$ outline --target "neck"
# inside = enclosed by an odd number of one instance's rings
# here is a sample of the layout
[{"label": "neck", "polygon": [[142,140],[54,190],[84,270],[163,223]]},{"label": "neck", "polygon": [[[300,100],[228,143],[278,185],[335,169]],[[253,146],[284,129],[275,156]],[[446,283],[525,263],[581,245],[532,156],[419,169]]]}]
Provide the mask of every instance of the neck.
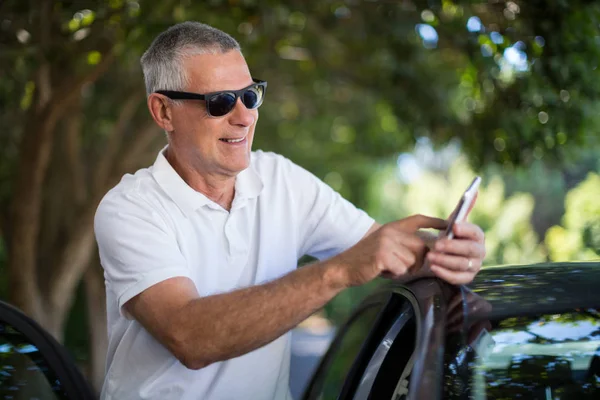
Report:
[{"label": "neck", "polygon": [[171,150],[167,149],[165,156],[167,160],[182,179],[193,189],[201,193],[225,209],[230,211],[235,192],[235,176],[228,176],[221,174],[202,173],[191,167],[180,162]]}]

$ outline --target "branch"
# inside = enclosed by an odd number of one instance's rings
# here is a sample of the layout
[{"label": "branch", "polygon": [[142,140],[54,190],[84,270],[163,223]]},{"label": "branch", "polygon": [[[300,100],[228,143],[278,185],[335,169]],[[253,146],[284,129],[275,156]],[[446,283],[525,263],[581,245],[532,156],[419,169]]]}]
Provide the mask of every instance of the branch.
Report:
[{"label": "branch", "polygon": [[81,104],[79,101],[79,104],[75,105],[70,113],[66,123],[65,133],[66,135],[65,145],[67,169],[70,173],[71,183],[71,188],[76,205],[80,205],[85,202],[87,195],[85,180],[84,167],[80,154],[81,144],[81,121],[82,117]]},{"label": "branch", "polygon": [[80,95],[81,90],[84,85],[94,82],[104,75],[115,59],[114,47],[102,55],[101,61],[95,65],[85,74],[74,78],[67,75],[57,86],[52,100],[48,107],[50,107],[47,112],[50,119],[54,118],[59,119],[68,107],[73,99]]},{"label": "branch", "polygon": [[36,266],[43,184],[45,178],[53,143],[53,133],[57,122],[73,101],[80,95],[80,91],[84,84],[97,80],[113,62],[115,54],[111,51],[85,75],[64,81],[53,93],[53,97],[38,113],[30,110],[23,135],[20,152],[16,184],[11,203],[11,243],[9,249],[9,276],[11,291],[11,301],[36,319],[41,320],[44,316],[40,293],[37,283]]},{"label": "branch", "polygon": [[[125,170],[124,166],[132,160],[137,161],[139,156],[157,134],[158,130],[153,122],[145,125],[138,135],[129,143],[125,152],[126,156],[116,166],[105,178],[103,182],[97,182],[91,196],[73,224],[73,228],[69,233],[65,245],[61,251],[50,279],[49,292],[49,304],[56,318],[64,320],[72,299],[66,294],[71,294],[81,279],[96,247],[93,232],[93,219],[100,200],[104,195],[115,183],[117,176],[121,176]],[[135,111],[124,111],[121,115],[122,124],[117,123],[112,135],[118,137],[117,131],[125,128],[127,115]],[[112,161],[108,164],[115,166],[114,159],[106,157],[102,162]],[[126,106],[134,108],[135,103],[132,99]]]},{"label": "branch", "polygon": [[138,131],[139,133],[131,140],[129,142],[124,151],[121,152],[122,156],[119,163],[116,163],[116,168],[113,169],[112,178],[113,180],[117,176],[121,175],[125,172],[136,168],[139,161],[143,157],[159,136],[161,131],[160,130],[153,121],[148,121]]},{"label": "branch", "polygon": [[90,262],[96,248],[93,229],[93,219],[97,206],[96,202],[90,201],[79,216],[74,221],[74,229],[71,231],[65,246],[61,250],[55,270],[50,278],[48,303],[47,307],[52,313],[56,333],[61,333],[73,300],[75,289]]},{"label": "branch", "polygon": [[43,181],[47,167],[52,146],[51,134],[57,121],[48,121],[43,118],[37,120],[28,118],[22,140],[16,177],[16,185],[12,195],[10,222],[12,228],[8,263],[11,301],[25,312],[39,321],[43,316],[42,307],[35,268],[37,255],[37,244],[39,231]]},{"label": "branch", "polygon": [[114,127],[110,133],[107,142],[106,148],[96,166],[93,182],[93,187],[104,187],[105,183],[109,176],[111,167],[114,166],[115,158],[119,151],[126,127],[129,125],[137,109],[142,98],[141,92],[135,91],[127,98],[122,108]]}]

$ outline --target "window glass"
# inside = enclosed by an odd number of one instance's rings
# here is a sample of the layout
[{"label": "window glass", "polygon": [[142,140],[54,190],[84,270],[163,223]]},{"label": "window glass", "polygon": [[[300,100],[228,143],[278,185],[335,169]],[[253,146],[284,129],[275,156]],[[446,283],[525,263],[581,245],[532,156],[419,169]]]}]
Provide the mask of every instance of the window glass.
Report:
[{"label": "window glass", "polygon": [[[415,335],[416,329],[416,323],[412,306],[407,300],[401,311],[373,354],[364,372],[353,398],[355,400],[389,398],[396,392],[407,393],[409,375],[413,365],[406,367],[414,351],[416,339]],[[402,390],[395,391],[400,379],[403,379]]]},{"label": "window glass", "polygon": [[600,399],[600,313],[595,308],[558,314],[511,318],[476,325],[476,331],[470,330],[468,335],[453,334],[447,338],[445,361],[445,392],[447,398],[463,398],[467,395],[475,399]]},{"label": "window glass", "polygon": [[24,399],[51,400],[67,398],[60,381],[48,364],[36,346],[31,343],[29,339],[13,327],[0,321],[0,400],[11,399],[17,400]]},{"label": "window glass", "polygon": [[333,354],[324,372],[324,378],[318,398],[323,400],[336,399],[340,393],[347,375],[350,369],[369,333],[375,324],[377,318],[384,304],[380,303],[365,307],[353,320],[342,335],[339,346]]}]

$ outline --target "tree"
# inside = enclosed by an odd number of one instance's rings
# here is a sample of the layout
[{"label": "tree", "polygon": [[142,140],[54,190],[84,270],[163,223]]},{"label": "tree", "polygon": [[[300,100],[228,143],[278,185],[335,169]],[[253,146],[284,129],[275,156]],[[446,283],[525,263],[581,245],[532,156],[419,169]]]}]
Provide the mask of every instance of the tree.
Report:
[{"label": "tree", "polygon": [[[97,332],[97,353],[104,353],[105,337],[104,301],[102,301],[103,283],[101,271],[97,267],[89,268],[94,260],[93,214],[100,199],[122,174],[139,163],[156,135],[156,130],[147,123],[139,124],[138,106],[143,102],[143,91],[140,85],[121,85],[113,88],[111,96],[124,96],[120,108],[115,108],[109,98],[97,96],[94,84],[101,79],[115,78],[121,82],[128,82],[132,67],[110,70],[116,60],[125,60],[127,56],[124,47],[135,33],[135,25],[140,13],[130,3],[113,2],[92,10],[75,8],[82,5],[45,0],[31,8],[20,2],[4,2],[2,42],[6,49],[1,59],[3,67],[9,70],[12,78],[1,86],[2,98],[6,105],[2,120],[14,129],[2,137],[3,167],[10,171],[13,185],[10,189],[8,179],[2,182],[2,237],[6,244],[8,256],[9,300],[37,320],[58,339],[62,341],[65,322],[71,307],[75,292],[81,280],[85,281],[92,332]],[[94,368],[95,384],[101,377],[103,368]],[[136,134],[125,134],[132,125],[137,125]]]},{"label": "tree", "polygon": [[[534,197],[527,193],[515,193],[509,196],[505,195],[505,185],[499,176],[485,176],[481,185],[476,202],[467,220],[480,226],[486,233],[486,265],[513,264],[524,264],[544,261],[546,257],[545,251],[531,224],[531,216],[534,206]],[[464,156],[456,159],[444,174],[423,170],[420,174],[413,176],[412,182],[403,182],[398,178],[397,169],[392,167],[382,170],[373,185],[372,215],[378,215],[381,220],[392,220],[418,213],[444,218],[448,217],[475,174],[468,166]]]},{"label": "tree", "polygon": [[[80,281],[84,281],[91,333],[104,332],[102,276],[95,254],[92,224],[97,202],[122,174],[149,163],[165,141],[145,112],[139,57],[157,34],[179,20],[198,19],[234,34],[240,41],[252,70],[270,83],[254,147],[280,152],[317,174],[358,205],[367,207],[366,183],[381,163],[412,147],[421,137],[429,137],[436,147],[458,137],[473,166],[491,162],[523,164],[540,157],[562,160],[568,149],[595,142],[585,134],[598,128],[595,108],[600,83],[583,62],[597,63],[599,52],[595,43],[599,5],[581,0],[566,6],[561,2],[498,2],[348,1],[213,0],[204,2],[166,0],[161,2],[111,0],[106,2],[51,0],[32,2],[5,0],[0,6],[0,67],[8,79],[0,80],[0,120],[5,128],[0,138],[0,262],[8,276],[8,299],[32,316],[60,340]],[[103,358],[103,335],[96,335],[93,353]],[[96,385],[102,380],[101,362],[92,361]],[[515,53],[522,62],[511,64],[509,55]]]},{"label": "tree", "polygon": [[600,255],[600,200],[600,174],[591,172],[583,182],[568,192],[565,201],[565,207],[566,211],[561,225],[556,225],[549,229],[544,240],[550,252],[550,258],[554,261],[575,260],[588,260],[597,259]]}]

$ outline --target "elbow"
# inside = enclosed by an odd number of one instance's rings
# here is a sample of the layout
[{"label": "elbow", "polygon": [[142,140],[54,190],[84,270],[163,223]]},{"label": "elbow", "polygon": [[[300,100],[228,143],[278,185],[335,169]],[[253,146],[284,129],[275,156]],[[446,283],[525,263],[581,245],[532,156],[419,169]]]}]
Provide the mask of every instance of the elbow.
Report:
[{"label": "elbow", "polygon": [[198,343],[193,343],[183,338],[183,335],[173,335],[170,339],[168,348],[178,361],[187,368],[193,370],[199,370],[213,363],[207,360],[204,354],[199,354],[198,349]]},{"label": "elbow", "polygon": [[179,354],[181,355],[176,356],[180,363],[184,365],[187,369],[194,370],[199,370],[206,367],[211,364],[211,363],[199,358],[184,354]]}]

